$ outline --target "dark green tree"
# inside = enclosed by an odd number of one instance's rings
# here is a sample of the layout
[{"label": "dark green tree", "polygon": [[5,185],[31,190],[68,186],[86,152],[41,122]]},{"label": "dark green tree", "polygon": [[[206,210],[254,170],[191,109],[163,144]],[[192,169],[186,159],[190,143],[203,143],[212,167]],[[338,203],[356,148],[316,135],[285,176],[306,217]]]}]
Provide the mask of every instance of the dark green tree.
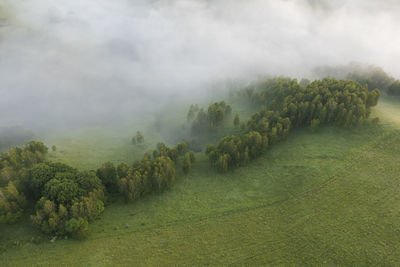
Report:
[{"label": "dark green tree", "polygon": [[66,231],[74,238],[80,240],[87,238],[89,234],[88,221],[85,219],[80,217],[78,218],[73,218],[67,221],[66,226]]},{"label": "dark green tree", "polygon": [[144,138],[143,134],[139,131],[138,130],[136,134],[131,140],[132,144],[134,145],[138,145],[144,143]]},{"label": "dark green tree", "polygon": [[152,177],[154,184],[157,189],[158,192],[161,192],[167,188],[174,184],[175,178],[176,173],[174,163],[169,157],[161,156],[162,157],[158,157],[153,163],[153,166]]},{"label": "dark green tree", "polygon": [[388,90],[388,94],[391,95],[399,96],[400,94],[400,81],[398,80],[394,81],[389,87]]},{"label": "dark green tree", "polygon": [[108,192],[116,192],[118,189],[118,185],[117,172],[115,167],[113,163],[109,162],[105,162],[96,172],[97,176],[99,177]]},{"label": "dark green tree", "polygon": [[47,182],[44,187],[43,194],[46,198],[57,203],[65,205],[70,205],[76,199],[84,194],[84,192],[73,180],[66,177],[65,173],[58,173],[56,177]]},{"label": "dark green tree", "polygon": [[8,185],[4,188],[0,188],[0,223],[6,223],[11,224],[17,222],[22,216],[26,206],[26,199],[24,195],[17,190],[12,181],[9,181]]},{"label": "dark green tree", "polygon": [[30,171],[30,187],[33,194],[36,198],[37,200],[42,195],[42,191],[46,183],[55,177],[56,172],[55,169],[47,164],[43,163],[39,163],[34,166]]},{"label": "dark green tree", "polygon": [[127,163],[124,162],[120,163],[117,167],[117,174],[119,178],[120,179],[121,179],[128,176],[131,171],[131,168]]}]

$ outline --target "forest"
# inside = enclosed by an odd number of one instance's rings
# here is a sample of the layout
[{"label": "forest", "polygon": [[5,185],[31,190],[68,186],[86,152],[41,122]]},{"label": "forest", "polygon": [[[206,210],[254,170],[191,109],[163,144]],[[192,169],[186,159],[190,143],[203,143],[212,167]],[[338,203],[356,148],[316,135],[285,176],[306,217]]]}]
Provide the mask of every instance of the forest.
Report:
[{"label": "forest", "polygon": [[11,147],[8,152],[2,152],[0,162],[0,179],[1,183],[0,194],[0,223],[7,224],[13,224],[20,220],[26,209],[31,207],[27,203],[35,203],[34,212],[30,217],[33,224],[44,233],[54,237],[70,236],[76,239],[84,239],[89,235],[88,224],[99,217],[104,209],[107,196],[119,193],[129,202],[151,192],[159,193],[173,185],[176,174],[176,166],[181,166],[186,174],[194,161],[194,154],[188,150],[186,143],[181,143],[171,149],[163,143],[159,143],[151,156],[146,153],[141,161],[137,161],[130,165],[122,163],[115,167],[111,162],[106,162],[95,171],[81,171],[62,163],[52,162],[47,159],[48,148],[41,142],[32,141],[21,147]]},{"label": "forest", "polygon": [[287,138],[292,128],[309,127],[313,132],[322,124],[333,124],[345,127],[353,127],[362,125],[371,113],[371,108],[377,104],[380,96],[379,88],[368,92],[368,86],[362,86],[356,82],[348,80],[337,80],[327,78],[321,81],[315,81],[306,86],[302,86],[295,80],[288,78],[279,78],[266,81],[259,91],[251,91],[249,98],[255,103],[262,106],[260,112],[255,113],[247,123],[247,133],[241,137],[235,136],[228,136],[221,139],[217,146],[209,145],[206,152],[212,165],[221,171],[226,171],[232,168],[245,165],[252,159],[265,152],[270,145]]}]

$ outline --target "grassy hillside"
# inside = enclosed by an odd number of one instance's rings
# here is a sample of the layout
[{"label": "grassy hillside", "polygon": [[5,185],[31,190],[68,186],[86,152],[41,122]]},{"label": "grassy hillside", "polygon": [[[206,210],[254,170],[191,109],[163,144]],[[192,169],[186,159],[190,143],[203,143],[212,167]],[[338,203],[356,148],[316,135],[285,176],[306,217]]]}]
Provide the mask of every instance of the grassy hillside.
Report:
[{"label": "grassy hillside", "polygon": [[[367,127],[350,130],[333,127],[324,127],[314,134],[307,130],[296,131],[285,141],[274,146],[263,156],[247,166],[225,174],[219,174],[210,168],[203,154],[198,154],[194,170],[186,176],[180,174],[175,186],[161,195],[151,195],[131,204],[116,202],[106,209],[101,219],[91,225],[91,236],[85,241],[59,240],[53,243],[47,241],[35,246],[29,239],[40,235],[28,224],[16,226],[7,231],[0,229],[1,243],[13,247],[0,254],[0,266],[28,265],[34,263],[38,265],[109,265],[128,264],[132,265],[201,264],[219,265],[224,264],[291,264],[390,265],[395,266],[400,256],[400,200],[398,196],[400,188],[399,178],[400,168],[400,133],[397,119],[400,114],[398,104],[392,101],[385,100],[376,109],[375,113],[381,117],[382,127]],[[69,152],[82,150],[80,154],[62,158],[63,144],[56,144],[60,149],[54,157],[72,163],[69,159],[79,155],[77,164],[86,164],[89,169],[99,162],[129,155],[133,158],[127,137],[121,142],[121,136],[106,138],[102,138],[97,143],[92,139],[68,146]],[[106,140],[115,140],[116,147],[124,147],[122,142],[126,142],[126,150],[110,150],[112,142],[107,144]],[[92,146],[98,148],[97,152],[91,150]],[[100,160],[94,155],[101,154]]]}]

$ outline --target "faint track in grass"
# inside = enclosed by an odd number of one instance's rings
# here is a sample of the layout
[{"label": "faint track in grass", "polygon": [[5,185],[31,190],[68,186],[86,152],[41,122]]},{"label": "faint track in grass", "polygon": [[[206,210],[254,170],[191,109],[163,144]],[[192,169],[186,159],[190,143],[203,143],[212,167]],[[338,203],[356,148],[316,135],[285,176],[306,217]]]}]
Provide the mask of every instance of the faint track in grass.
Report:
[{"label": "faint track in grass", "polygon": [[[198,261],[205,264],[228,265],[256,264],[285,265],[295,262],[308,262],[323,263],[319,259],[327,260],[327,264],[336,264],[329,259],[343,257],[347,263],[358,262],[365,262],[359,250],[341,246],[347,236],[351,237],[345,244],[351,246],[366,236],[372,240],[373,247],[368,247],[371,256],[375,256],[382,249],[385,233],[385,225],[376,225],[381,222],[385,223],[391,221],[379,219],[376,212],[371,218],[368,213],[356,212],[354,220],[360,221],[360,225],[353,227],[353,218],[347,207],[378,209],[383,205],[373,203],[397,203],[393,197],[396,189],[393,185],[393,175],[386,185],[385,179],[380,179],[376,184],[372,183],[371,176],[363,176],[358,179],[354,179],[362,168],[382,155],[386,157],[378,160],[382,161],[392,156],[393,150],[380,154],[395,141],[399,140],[400,132],[395,129],[376,136],[372,140],[348,152],[343,159],[344,164],[333,175],[325,176],[325,181],[309,189],[280,201],[216,212],[202,216],[193,216],[133,230],[90,239],[82,242],[57,242],[57,247],[47,244],[35,248],[36,255],[41,263],[61,257],[64,251],[73,251],[77,256],[67,256],[62,262],[68,265],[98,265],[98,263],[109,265],[120,256],[122,264],[172,265],[181,263],[191,265]],[[394,246],[385,249],[385,254],[378,257],[390,265],[397,254]],[[32,261],[34,253],[19,255],[21,262]],[[384,188],[378,196],[369,196],[368,191],[376,188]],[[2,262],[10,265],[14,262],[10,254]],[[357,185],[367,181],[363,188],[357,190]],[[79,255],[85,257],[83,263],[79,259]],[[331,220],[338,215],[342,218],[338,220]],[[316,228],[310,233],[309,225]],[[330,231],[325,238],[325,228]],[[393,164],[384,167],[392,168]],[[364,170],[360,175],[368,173]],[[373,175],[379,174],[378,169]],[[142,259],[142,253],[147,255]]]},{"label": "faint track in grass", "polygon": [[121,233],[95,238],[91,238],[88,240],[95,240],[106,239],[110,237],[116,237],[139,232],[152,231],[156,229],[168,228],[169,226],[184,224],[195,221],[204,221],[210,219],[220,218],[244,212],[276,206],[283,204],[289,201],[292,201],[317,192],[328,186],[336,180],[341,177],[341,173],[357,164],[363,158],[362,152],[364,152],[374,148],[382,140],[396,135],[400,135],[400,131],[394,129],[383,133],[383,134],[371,141],[351,151],[343,160],[348,163],[336,173],[328,178],[323,182],[301,193],[292,195],[292,197],[286,199],[260,205],[236,209],[232,209],[220,212],[216,212],[205,216],[193,216],[185,219],[173,220],[167,223],[160,225],[154,225],[137,230],[127,231]]}]

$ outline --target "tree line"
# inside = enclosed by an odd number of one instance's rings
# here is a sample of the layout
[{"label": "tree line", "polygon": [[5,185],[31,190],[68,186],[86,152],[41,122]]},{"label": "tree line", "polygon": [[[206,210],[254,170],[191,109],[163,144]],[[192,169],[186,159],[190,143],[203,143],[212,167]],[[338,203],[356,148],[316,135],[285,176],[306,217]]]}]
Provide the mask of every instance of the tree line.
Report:
[{"label": "tree line", "polygon": [[261,110],[253,115],[247,123],[247,133],[242,136],[228,136],[221,139],[217,145],[209,145],[206,150],[210,163],[219,170],[223,172],[233,168],[245,165],[252,159],[257,157],[267,150],[268,146],[286,138],[293,128],[308,127],[315,131],[322,124],[334,124],[346,127],[359,126],[369,117],[372,107],[376,105],[380,96],[379,88],[368,92],[367,86],[362,86],[357,82],[349,80],[339,80],[328,78],[310,83],[306,87],[299,84],[296,79],[284,78],[268,79],[258,91],[245,88],[246,95],[256,103],[263,105]]},{"label": "tree line", "polygon": [[27,201],[35,203],[34,214],[30,216],[32,223],[44,233],[50,236],[68,236],[78,239],[86,238],[89,233],[89,223],[98,218],[103,211],[107,194],[121,194],[127,201],[136,199],[151,192],[161,192],[173,185],[176,175],[176,165],[181,166],[184,173],[189,171],[194,161],[194,153],[188,150],[186,143],[181,143],[174,147],[170,148],[163,143],[159,143],[153,153],[152,158],[147,152],[142,160],[134,162],[131,166],[126,163],[120,163],[116,168],[112,162],[105,163],[95,171],[80,171],[65,164],[47,161],[48,148],[41,142],[32,141],[21,147],[11,147],[8,152],[3,152],[0,157],[0,223],[12,224],[20,220],[27,208]]},{"label": "tree line", "polygon": [[375,66],[371,65],[365,65],[358,63],[352,63],[343,66],[331,67],[326,66],[324,67],[319,67],[314,70],[315,74],[320,77],[333,77],[337,79],[345,79],[352,80],[358,82],[362,85],[367,85],[370,91],[378,88],[384,92],[390,95],[400,95],[400,82],[386,72],[380,67]]},{"label": "tree line", "polygon": [[136,160],[131,166],[124,162],[120,163],[116,168],[112,162],[104,163],[97,171],[97,175],[103,182],[109,193],[114,193],[119,192],[124,197],[126,201],[130,201],[135,200],[147,194],[155,192],[160,193],[174,184],[176,176],[176,167],[181,166],[184,173],[188,173],[195,159],[194,153],[188,150],[186,143],[182,142],[176,146],[171,148],[162,143],[158,143],[156,148],[151,155],[146,152],[141,160]]}]

